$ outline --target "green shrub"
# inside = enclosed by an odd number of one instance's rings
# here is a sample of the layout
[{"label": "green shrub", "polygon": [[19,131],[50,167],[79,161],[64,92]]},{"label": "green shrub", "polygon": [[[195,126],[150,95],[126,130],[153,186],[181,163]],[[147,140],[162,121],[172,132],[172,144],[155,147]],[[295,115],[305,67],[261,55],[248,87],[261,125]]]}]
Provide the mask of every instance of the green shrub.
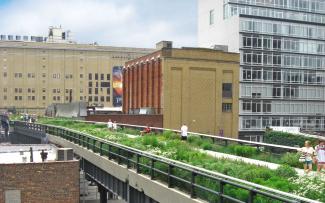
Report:
[{"label": "green shrub", "polygon": [[169,140],[170,139],[178,139],[179,137],[175,132],[169,131],[164,131],[162,135],[164,138]]},{"label": "green shrub", "polygon": [[313,145],[317,143],[317,140],[313,138],[308,138],[304,136],[300,135],[292,134],[284,132],[272,131],[267,131],[264,136],[264,142],[274,144],[292,146],[298,146],[302,147],[303,146],[305,141],[308,140],[310,140],[311,141]]},{"label": "green shrub", "polygon": [[286,164],[292,167],[296,167],[299,168],[303,165],[300,163],[299,162],[299,156],[301,156],[297,153],[287,153],[285,154],[281,157],[280,162],[282,164]]},{"label": "green shrub", "polygon": [[256,148],[250,146],[238,145],[230,145],[229,147],[232,152],[236,155],[246,157],[251,157],[257,154],[257,152],[258,152]]},{"label": "green shrub", "polygon": [[296,170],[288,165],[282,165],[276,169],[275,172],[279,177],[283,177],[288,178],[297,177],[297,173]]}]

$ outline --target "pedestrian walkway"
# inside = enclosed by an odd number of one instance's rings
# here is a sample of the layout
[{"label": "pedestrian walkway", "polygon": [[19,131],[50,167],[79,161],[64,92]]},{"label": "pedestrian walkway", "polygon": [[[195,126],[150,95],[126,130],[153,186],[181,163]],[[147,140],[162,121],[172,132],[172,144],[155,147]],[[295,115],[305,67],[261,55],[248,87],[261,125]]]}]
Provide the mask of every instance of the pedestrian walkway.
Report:
[{"label": "pedestrian walkway", "polygon": [[[207,150],[198,149],[199,151],[207,154],[216,158],[221,159],[227,159],[236,161],[240,161],[245,163],[250,164],[267,167],[268,168],[274,170],[280,167],[282,165],[263,161],[262,161],[254,159],[232,155],[218,152]],[[299,176],[303,176],[306,175],[303,169],[295,168],[296,171]],[[309,175],[317,175],[317,173],[313,171],[309,173],[311,174]]]}]

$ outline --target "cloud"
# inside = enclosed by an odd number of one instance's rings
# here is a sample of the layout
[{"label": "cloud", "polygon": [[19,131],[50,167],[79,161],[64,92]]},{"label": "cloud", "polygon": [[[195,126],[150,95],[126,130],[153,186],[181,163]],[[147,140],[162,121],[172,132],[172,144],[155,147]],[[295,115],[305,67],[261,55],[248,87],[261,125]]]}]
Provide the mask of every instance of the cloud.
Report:
[{"label": "cloud", "polygon": [[[195,30],[197,26],[193,23],[189,23],[180,15],[174,12],[169,15],[162,14],[174,4],[170,0],[168,4],[160,0],[160,5],[156,7],[151,0],[122,0],[83,0],[23,0],[25,1],[14,0],[0,7],[1,18],[0,25],[0,33],[6,34],[31,35],[47,35],[47,27],[62,25],[64,29],[68,29],[72,31],[75,40],[81,43],[88,43],[97,42],[103,45],[146,47],[153,47],[155,43],[161,40],[174,40],[176,45],[183,46],[193,46],[196,42]],[[167,8],[162,8],[163,4]],[[188,0],[180,0],[186,2]],[[190,28],[187,26],[194,26]],[[157,11],[153,10],[154,7]]]}]

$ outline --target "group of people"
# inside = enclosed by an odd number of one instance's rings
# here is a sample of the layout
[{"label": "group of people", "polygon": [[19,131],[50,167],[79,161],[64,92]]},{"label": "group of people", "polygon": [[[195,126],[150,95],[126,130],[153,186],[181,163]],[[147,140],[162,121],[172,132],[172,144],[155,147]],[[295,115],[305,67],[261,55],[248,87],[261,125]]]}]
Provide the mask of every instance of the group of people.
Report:
[{"label": "group of people", "polygon": [[10,124],[9,121],[9,114],[6,112],[4,112],[1,116],[1,126],[4,132],[5,137],[8,137],[9,135],[9,128]]},{"label": "group of people", "polygon": [[[181,127],[180,132],[181,141],[182,140],[187,140],[188,134],[188,126],[187,128],[186,124],[183,124]],[[146,135],[144,134],[148,134],[152,132],[151,129],[152,128],[148,125],[141,131],[140,132],[141,136]]]},{"label": "group of people", "polygon": [[108,123],[107,121],[107,126],[108,130],[113,131],[117,131],[117,124],[115,120],[113,123],[111,119],[109,119]]},{"label": "group of people", "polygon": [[35,123],[37,120],[37,116],[35,115],[31,115],[26,113],[26,114],[21,115],[20,119],[26,122],[33,123]]},{"label": "group of people", "polygon": [[305,172],[308,173],[311,171],[312,171],[312,167],[313,163],[317,165],[317,171],[319,174],[323,168],[325,171],[325,140],[319,140],[318,145],[314,147],[312,146],[310,141],[305,141],[305,146],[300,149],[301,155],[299,161],[303,163]]}]

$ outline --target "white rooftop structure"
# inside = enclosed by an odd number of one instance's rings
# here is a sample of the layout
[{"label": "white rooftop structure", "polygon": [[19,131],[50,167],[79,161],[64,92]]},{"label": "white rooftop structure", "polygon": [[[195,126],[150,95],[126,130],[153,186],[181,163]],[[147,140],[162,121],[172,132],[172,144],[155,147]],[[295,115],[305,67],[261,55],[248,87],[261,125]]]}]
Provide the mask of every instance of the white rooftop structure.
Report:
[{"label": "white rooftop structure", "polygon": [[4,164],[23,163],[29,163],[30,161],[30,149],[32,146],[33,152],[33,163],[42,162],[41,156],[40,154],[43,149],[45,151],[44,152],[48,153],[46,161],[55,161],[57,158],[57,147],[53,145],[49,144],[41,144],[29,145],[31,144],[25,145],[26,144],[20,145],[1,145],[0,143],[0,164]]}]

